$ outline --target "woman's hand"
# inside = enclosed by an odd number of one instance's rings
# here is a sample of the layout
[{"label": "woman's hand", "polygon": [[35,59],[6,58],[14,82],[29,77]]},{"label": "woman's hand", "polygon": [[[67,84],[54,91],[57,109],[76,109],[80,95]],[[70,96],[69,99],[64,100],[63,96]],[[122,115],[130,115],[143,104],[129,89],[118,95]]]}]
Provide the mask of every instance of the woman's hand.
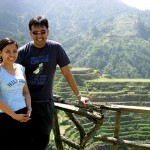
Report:
[{"label": "woman's hand", "polygon": [[18,114],[14,113],[16,114],[13,116],[13,120],[14,119],[21,122],[26,122],[30,120],[31,119],[29,115],[30,114]]}]

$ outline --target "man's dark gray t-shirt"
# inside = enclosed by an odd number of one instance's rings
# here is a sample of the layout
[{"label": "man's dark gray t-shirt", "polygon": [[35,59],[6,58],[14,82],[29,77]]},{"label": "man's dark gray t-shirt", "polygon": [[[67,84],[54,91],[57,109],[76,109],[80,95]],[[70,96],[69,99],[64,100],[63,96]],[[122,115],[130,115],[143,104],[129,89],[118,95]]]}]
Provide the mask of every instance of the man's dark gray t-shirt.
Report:
[{"label": "man's dark gray t-shirt", "polygon": [[17,62],[18,63],[22,64],[25,68],[25,72],[29,89],[31,96],[32,101],[43,102],[41,101],[46,101],[53,98],[53,91],[52,93],[54,76],[56,70],[56,66],[59,65],[60,68],[65,66],[69,64],[71,62],[70,61],[67,55],[64,50],[59,43],[55,42],[56,41],[47,40],[46,45],[42,48],[36,48],[33,44],[33,42],[31,42],[19,48],[19,52]]}]

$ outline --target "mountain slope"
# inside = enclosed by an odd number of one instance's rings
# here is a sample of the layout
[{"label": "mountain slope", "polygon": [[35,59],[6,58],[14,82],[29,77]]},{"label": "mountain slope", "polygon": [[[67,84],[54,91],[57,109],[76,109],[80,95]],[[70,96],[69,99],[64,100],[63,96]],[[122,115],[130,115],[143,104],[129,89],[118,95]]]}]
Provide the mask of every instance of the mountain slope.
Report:
[{"label": "mountain slope", "polygon": [[137,78],[139,77],[146,78],[150,78],[149,57],[149,42],[150,28],[149,24],[150,20],[150,11],[141,11],[130,7],[121,2],[121,0],[94,0],[90,1],[84,0],[64,0],[54,0],[56,1],[48,0],[32,0],[34,1],[26,0],[22,1],[18,0],[13,1],[9,0],[1,1],[0,10],[0,38],[8,36],[15,38],[19,43],[21,45],[31,40],[28,31],[28,22],[31,17],[38,15],[46,16],[49,20],[50,28],[50,34],[49,38],[60,42],[63,46],[70,58],[73,66],[82,67],[91,67],[95,69],[99,69],[102,73],[108,73],[115,77]]},{"label": "mountain slope", "polygon": [[150,61],[149,54],[150,56],[150,46],[149,42],[150,36],[150,26],[142,21],[137,15],[133,15],[125,13],[117,17],[112,18],[107,21],[92,28],[90,32],[85,35],[82,35],[73,39],[79,39],[72,45],[68,46],[69,52],[73,61],[74,66],[91,67],[95,69],[99,69],[102,73],[106,73],[110,74],[115,77],[119,77],[124,78],[124,77],[131,78],[150,78],[150,69],[149,65]]}]

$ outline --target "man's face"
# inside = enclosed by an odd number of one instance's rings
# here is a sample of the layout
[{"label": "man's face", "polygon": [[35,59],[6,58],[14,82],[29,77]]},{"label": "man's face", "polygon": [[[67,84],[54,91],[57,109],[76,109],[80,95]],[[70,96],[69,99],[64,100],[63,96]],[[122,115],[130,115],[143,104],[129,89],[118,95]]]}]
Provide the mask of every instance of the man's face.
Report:
[{"label": "man's face", "polygon": [[31,29],[30,34],[34,42],[34,46],[40,48],[44,47],[45,46],[49,31],[45,26],[31,26]]}]

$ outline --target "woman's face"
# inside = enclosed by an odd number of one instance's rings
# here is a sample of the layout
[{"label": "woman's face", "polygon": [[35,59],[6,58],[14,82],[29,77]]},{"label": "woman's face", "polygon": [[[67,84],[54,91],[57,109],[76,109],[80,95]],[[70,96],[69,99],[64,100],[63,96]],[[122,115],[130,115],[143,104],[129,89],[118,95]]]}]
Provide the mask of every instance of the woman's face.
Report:
[{"label": "woman's face", "polygon": [[8,45],[1,50],[0,53],[1,58],[2,56],[3,62],[4,63],[11,65],[15,62],[18,56],[18,50],[15,44],[12,44]]}]

